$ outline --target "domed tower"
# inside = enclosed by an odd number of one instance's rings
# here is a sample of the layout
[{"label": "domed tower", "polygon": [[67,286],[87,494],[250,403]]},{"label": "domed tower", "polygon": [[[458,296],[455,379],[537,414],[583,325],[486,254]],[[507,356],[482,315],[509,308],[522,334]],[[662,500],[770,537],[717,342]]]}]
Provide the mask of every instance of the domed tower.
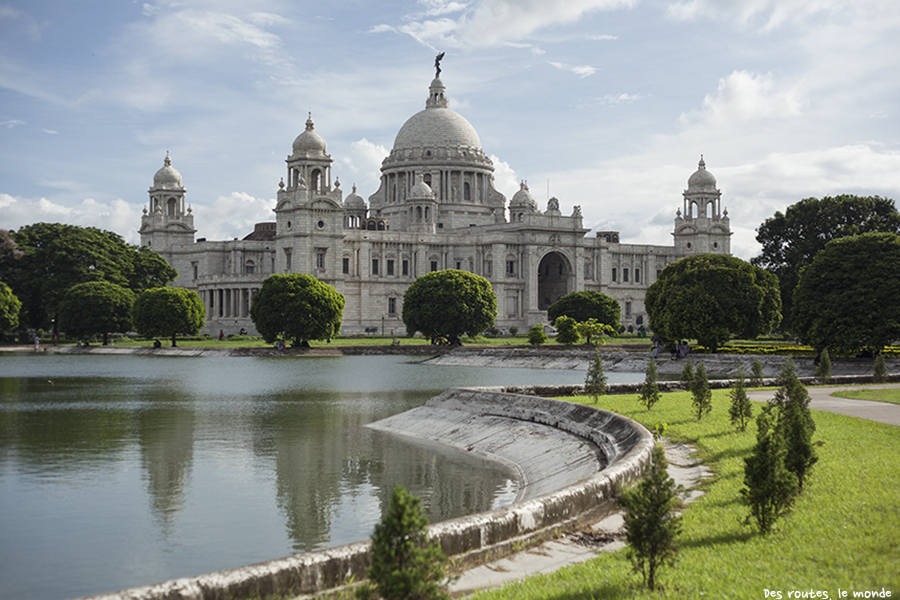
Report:
[{"label": "domed tower", "polygon": [[435,194],[431,187],[425,183],[422,174],[417,174],[415,183],[406,199],[408,230],[417,232],[430,233],[435,233],[436,229],[435,219],[437,210],[437,204]]},{"label": "domed tower", "polygon": [[511,199],[509,204],[510,222],[520,222],[524,220],[526,215],[539,213],[537,201],[531,193],[525,181],[520,182],[520,190],[515,193]]},{"label": "domed tower", "polygon": [[154,174],[153,185],[148,191],[150,198],[149,211],[144,207],[140,232],[142,246],[146,246],[166,257],[167,250],[176,245],[193,243],[194,228],[192,210],[185,205],[186,190],[182,183],[182,176],[172,165],[171,159],[167,151],[163,166]]},{"label": "domed tower", "polygon": [[366,218],[368,210],[366,203],[362,196],[358,194],[355,183],[352,188],[352,192],[343,201],[345,216],[345,227],[349,229],[357,229],[361,228],[362,221]]},{"label": "domed tower", "polygon": [[327,153],[327,145],[325,139],[314,130],[314,123],[310,114],[306,122],[306,128],[293,142],[292,155],[287,158],[288,172],[287,191],[302,189],[307,190],[312,194],[323,194],[331,190],[331,168],[333,160]]},{"label": "domed tower", "polygon": [[378,191],[369,198],[371,212],[376,216],[389,218],[392,231],[410,230],[414,223],[410,218],[408,199],[419,177],[433,191],[436,211],[432,219],[438,230],[505,222],[505,197],[493,187],[493,163],[484,153],[477,132],[465,118],[450,109],[445,85],[437,76],[430,84],[426,108],[410,117],[399,130],[389,156],[383,161],[381,183]]},{"label": "domed tower", "polygon": [[732,234],[727,211],[722,209],[721,200],[721,192],[717,187],[717,180],[706,168],[706,164],[701,155],[697,170],[688,178],[688,187],[683,193],[683,215],[681,209],[676,214],[674,234],[676,251],[685,254],[698,254],[703,253],[730,254],[730,238]]}]

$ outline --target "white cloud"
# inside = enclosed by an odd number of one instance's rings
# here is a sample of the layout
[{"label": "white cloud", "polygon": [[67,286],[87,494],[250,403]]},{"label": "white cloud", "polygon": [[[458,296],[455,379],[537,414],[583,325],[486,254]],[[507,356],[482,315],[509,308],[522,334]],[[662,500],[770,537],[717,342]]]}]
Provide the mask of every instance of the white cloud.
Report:
[{"label": "white cloud", "polygon": [[17,126],[22,125],[28,124],[24,121],[16,119],[12,119],[14,120],[9,120],[0,122],[0,127],[5,127],[8,129],[12,129]]},{"label": "white cloud", "polygon": [[345,193],[349,193],[348,176],[350,180],[349,184],[357,186],[359,194],[364,196],[368,193],[373,193],[377,190],[380,180],[380,169],[382,161],[390,152],[384,146],[373,143],[364,138],[350,144],[350,153],[340,160],[342,173],[335,170],[336,175],[341,176]]},{"label": "white cloud", "polygon": [[752,25],[760,23],[763,29],[770,30],[792,22],[804,21],[823,13],[830,15],[840,12],[857,10],[860,5],[880,3],[863,0],[684,0],[670,4],[666,11],[669,17],[679,20],[692,20],[711,17],[735,20],[743,24]]},{"label": "white cloud", "polygon": [[559,70],[568,71],[576,74],[583,78],[587,77],[595,73],[597,70],[596,68],[588,65],[570,65],[562,63],[548,61],[548,64]]},{"label": "white cloud", "polygon": [[491,155],[490,158],[494,166],[494,187],[506,196],[507,202],[519,189],[519,180],[514,169],[507,162],[500,160],[496,155]]},{"label": "white cloud", "polygon": [[728,77],[720,79],[715,93],[707,95],[703,101],[704,117],[718,123],[722,123],[760,119],[792,119],[802,114],[808,108],[809,103],[800,84],[793,82],[787,83],[776,80],[772,74],[757,74],[742,70],[732,72]]},{"label": "white cloud", "polygon": [[233,192],[227,196],[220,196],[209,205],[193,205],[192,209],[195,217],[196,237],[204,237],[210,240],[224,240],[236,238],[240,239],[252,232],[256,223],[273,221],[276,200],[256,198],[243,192]]},{"label": "white cloud", "polygon": [[85,199],[76,204],[63,204],[44,198],[24,198],[0,193],[0,206],[3,210],[3,223],[5,228],[17,229],[25,225],[40,222],[56,222],[81,226],[89,226],[116,232],[124,238],[127,243],[139,244],[138,228],[141,205],[130,203],[120,199],[115,199],[108,203],[102,203],[90,198]]},{"label": "white cloud", "polygon": [[608,94],[601,99],[608,104],[629,104],[635,102],[644,98],[644,96],[640,94],[629,94],[624,92],[619,94]]}]

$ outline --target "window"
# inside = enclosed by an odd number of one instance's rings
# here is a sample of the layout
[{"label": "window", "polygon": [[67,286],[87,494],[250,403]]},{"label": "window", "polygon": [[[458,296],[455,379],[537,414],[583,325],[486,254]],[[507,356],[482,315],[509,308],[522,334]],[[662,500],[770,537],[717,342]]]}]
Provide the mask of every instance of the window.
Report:
[{"label": "window", "polygon": [[628,282],[629,280],[629,275],[628,268],[623,268],[622,271],[622,281],[624,282]]},{"label": "window", "polygon": [[349,274],[350,261],[349,257],[344,257],[342,260],[342,273],[345,274]]},{"label": "window", "polygon": [[193,278],[194,280],[198,279],[198,264],[196,263],[192,263]]},{"label": "window", "polygon": [[408,276],[409,274],[409,261],[407,260],[402,260],[402,275],[404,276]]},{"label": "window", "polygon": [[506,274],[509,276],[514,276],[515,274],[515,261],[510,260],[506,260]]},{"label": "window", "polygon": [[485,272],[488,278],[492,276],[492,261],[489,260],[485,262]]},{"label": "window", "polygon": [[631,314],[631,302],[625,302],[625,316],[630,318]]},{"label": "window", "polygon": [[634,270],[634,279],[635,283],[640,283],[640,270],[636,268]]},{"label": "window", "polygon": [[377,259],[373,259],[372,262],[372,275],[378,275],[379,273],[379,260]]},{"label": "window", "polygon": [[316,268],[319,270],[325,270],[325,253],[321,251],[316,253]]},{"label": "window", "polygon": [[286,247],[284,250],[285,255],[286,265],[285,271],[289,273],[292,269],[292,250]]},{"label": "window", "polygon": [[394,263],[395,261],[391,259],[388,259],[386,263],[387,273],[387,275],[391,276],[394,275]]},{"label": "window", "polygon": [[390,297],[392,298],[388,298],[388,314],[392,315],[396,315],[397,314],[396,305],[396,298]]},{"label": "window", "polygon": [[612,279],[611,277],[612,282],[616,282],[617,280],[617,268],[612,268]]},{"label": "window", "polygon": [[592,277],[592,267],[591,263],[586,262],[584,265],[584,278],[587,279],[591,279]]},{"label": "window", "polygon": [[456,267],[454,267],[458,270],[461,270],[462,268],[462,264],[460,261],[456,261]]},{"label": "window", "polygon": [[430,264],[430,269],[432,272],[438,270],[438,262],[436,261],[431,261]]},{"label": "window", "polygon": [[247,274],[254,274],[255,270],[255,264],[251,262],[247,262],[249,263],[245,264],[244,271]]}]

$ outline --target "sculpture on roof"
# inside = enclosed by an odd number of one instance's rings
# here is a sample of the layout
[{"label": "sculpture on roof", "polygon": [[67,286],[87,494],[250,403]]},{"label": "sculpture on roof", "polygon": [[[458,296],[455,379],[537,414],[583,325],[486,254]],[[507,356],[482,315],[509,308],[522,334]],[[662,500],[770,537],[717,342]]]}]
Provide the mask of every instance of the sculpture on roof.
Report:
[{"label": "sculpture on roof", "polygon": [[439,78],[441,72],[440,63],[440,62],[443,58],[445,54],[443,51],[436,56],[435,62],[435,66],[436,72],[435,78]]}]

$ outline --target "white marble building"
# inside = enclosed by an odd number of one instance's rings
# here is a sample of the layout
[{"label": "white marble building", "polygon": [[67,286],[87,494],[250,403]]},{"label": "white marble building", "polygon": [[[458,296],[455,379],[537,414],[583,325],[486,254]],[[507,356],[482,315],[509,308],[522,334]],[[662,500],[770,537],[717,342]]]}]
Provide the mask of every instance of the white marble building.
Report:
[{"label": "white marble building", "polygon": [[149,210],[145,207],[140,230],[141,243],[162,255],[180,274],[174,285],[197,290],[207,307],[206,334],[256,332],[248,315],[252,296],[271,273],[308,273],[335,287],[346,299],[342,334],[406,332],[401,317],[403,294],[416,277],[437,269],[462,269],[487,277],[498,297],[498,328],[518,327],[520,331],[546,320],[546,307],[572,291],[597,290],[617,299],[622,307],[622,325],[637,327],[648,322],[643,303],[646,290],[666,265],[686,255],[707,252],[730,254],[730,225],[715,179],[701,158],[698,170],[691,175],[673,225],[674,246],[624,244],[615,231],[587,235],[579,205],[563,215],[557,199],[551,198],[543,212],[524,183],[509,201],[493,187],[493,165],[470,122],[450,109],[444,83],[437,77],[431,83],[425,109],[410,117],[398,132],[389,156],[382,163],[380,188],[366,200],[354,190],[345,196],[333,172],[333,161],[310,116],[305,130],[295,139],[277,195],[275,221],[258,224],[243,240],[221,241],[194,240],[195,229],[182,178],[167,156],[150,189]]}]

